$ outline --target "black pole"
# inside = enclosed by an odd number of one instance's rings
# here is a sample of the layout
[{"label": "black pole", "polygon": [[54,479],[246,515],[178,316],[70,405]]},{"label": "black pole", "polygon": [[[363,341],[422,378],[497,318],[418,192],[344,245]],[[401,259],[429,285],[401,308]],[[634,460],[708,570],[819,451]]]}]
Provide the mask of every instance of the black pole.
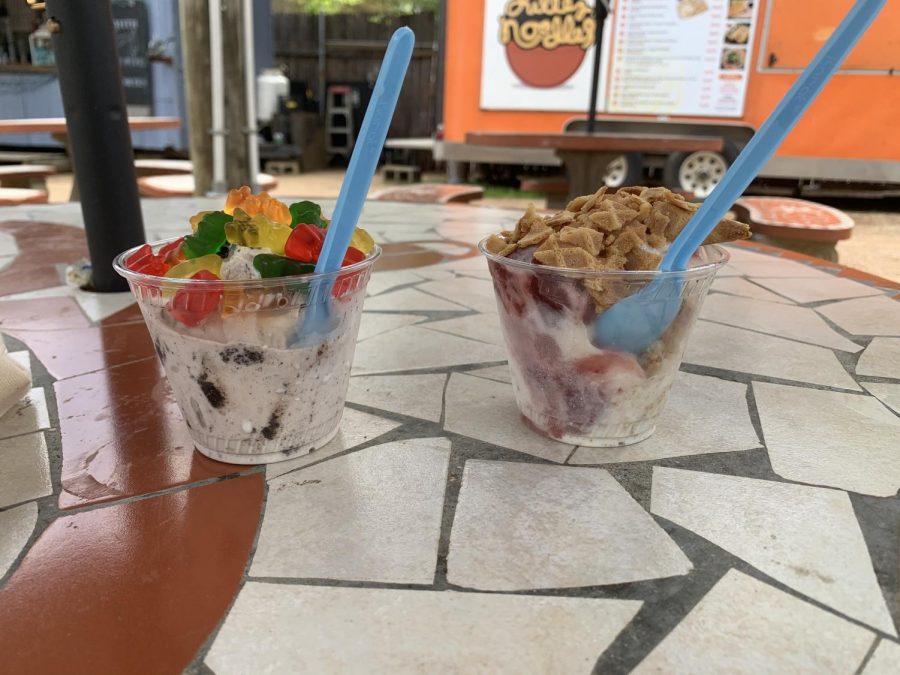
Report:
[{"label": "black pole", "polygon": [[93,290],[104,292],[127,291],[127,283],[113,271],[111,264],[113,259],[121,251],[145,242],[134,165],[134,161],[110,2],[106,0],[47,0],[46,9],[51,21],[56,65],[65,112],[70,153],[79,193],[92,269]]},{"label": "black pole", "polygon": [[601,57],[601,49],[602,25],[607,13],[602,0],[595,0],[594,16],[595,20],[594,48],[592,66],[590,97],[587,119],[587,132],[590,134],[594,132],[596,108],[597,108],[599,74]]}]

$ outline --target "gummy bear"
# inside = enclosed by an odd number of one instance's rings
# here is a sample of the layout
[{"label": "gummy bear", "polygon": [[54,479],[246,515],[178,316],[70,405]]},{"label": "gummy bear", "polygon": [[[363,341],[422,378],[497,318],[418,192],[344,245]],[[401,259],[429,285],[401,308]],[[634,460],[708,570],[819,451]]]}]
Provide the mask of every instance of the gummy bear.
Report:
[{"label": "gummy bear", "polygon": [[260,274],[262,278],[268,278],[308,274],[314,271],[315,265],[310,263],[302,262],[278,255],[266,254],[257,254],[253,260],[253,266]]},{"label": "gummy bear", "polygon": [[374,241],[370,234],[365,230],[361,228],[356,228],[350,242],[350,246],[362,252],[363,254],[368,255],[374,247]]},{"label": "gummy bear", "polygon": [[342,262],[342,268],[360,262],[366,258],[366,254],[360,250],[352,246],[348,248],[346,253]]},{"label": "gummy bear", "polygon": [[184,239],[183,237],[161,247],[159,251],[158,256],[164,260],[170,266],[176,265],[184,261],[186,258],[181,249]]},{"label": "gummy bear", "polygon": [[165,274],[169,267],[161,256],[154,254],[151,247],[146,243],[125,260],[125,266],[130,270],[147,275],[162,276]]},{"label": "gummy bear", "polygon": [[219,277],[223,259],[216,254],[208,254],[200,257],[187,260],[172,267],[165,273],[165,276],[171,278],[193,278],[195,274],[201,271],[207,271]]},{"label": "gummy bear", "polygon": [[[194,234],[185,236],[184,241],[180,249],[186,258],[195,258],[209,254],[217,253],[225,243],[225,224],[232,221],[232,216],[221,212],[205,212],[198,223]],[[194,218],[202,215],[198,214]]]},{"label": "gummy bear", "polygon": [[284,253],[287,240],[293,232],[289,226],[284,224],[275,222],[263,215],[255,215],[251,217],[240,209],[235,209],[235,219],[225,225],[225,233],[227,241],[232,244],[258,248],[267,248],[280,255]]},{"label": "gummy bear", "polygon": [[[175,295],[167,304],[167,308],[174,319],[189,327],[194,327],[198,325],[210,314],[216,309],[223,296],[223,291],[221,285],[202,286],[198,284],[181,289]],[[199,270],[190,279],[209,281],[218,280],[218,276],[206,270]]]},{"label": "gummy bear", "polygon": [[261,215],[273,222],[291,226],[292,218],[289,208],[284,204],[271,196],[266,192],[262,192],[258,195],[253,195],[249,186],[243,186],[238,189],[232,189],[227,195],[224,212],[232,215],[238,208],[250,216]]},{"label": "gummy bear", "polygon": [[284,254],[289,258],[303,262],[312,263],[316,262],[321,251],[325,235],[322,229],[313,225],[300,223],[296,225],[292,231],[284,247]]}]

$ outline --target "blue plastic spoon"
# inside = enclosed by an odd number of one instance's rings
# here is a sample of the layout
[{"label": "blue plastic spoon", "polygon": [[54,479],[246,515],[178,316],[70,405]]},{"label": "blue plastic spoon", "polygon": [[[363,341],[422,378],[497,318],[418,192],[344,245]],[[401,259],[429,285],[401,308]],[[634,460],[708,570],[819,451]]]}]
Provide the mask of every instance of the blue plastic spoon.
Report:
[{"label": "blue plastic spoon", "polygon": [[858,0],[854,6],[758,131],[742,151],[713,191],[672,243],[659,266],[660,271],[677,273],[660,275],[639,292],[621,300],[601,314],[593,323],[591,339],[595,346],[636,353],[643,352],[663,333],[675,317],[680,308],[683,276],[676,272],[685,271],[693,254],[748,186],[835,72],[885,4],[886,0]]},{"label": "blue plastic spoon", "polygon": [[[361,127],[360,134],[354,147],[349,164],[315,270],[316,274],[336,272],[340,269],[361,213],[389,129],[412,53],[415,39],[413,31],[406,26],[395,31],[388,45]],[[334,278],[316,282],[310,292],[306,313],[298,332],[298,342],[311,343],[331,330],[330,296]]]}]

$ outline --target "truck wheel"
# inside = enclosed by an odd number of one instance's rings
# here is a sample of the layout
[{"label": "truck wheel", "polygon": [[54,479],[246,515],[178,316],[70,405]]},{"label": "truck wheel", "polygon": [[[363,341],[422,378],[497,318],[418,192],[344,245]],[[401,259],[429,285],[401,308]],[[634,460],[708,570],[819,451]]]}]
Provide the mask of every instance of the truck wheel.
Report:
[{"label": "truck wheel", "polygon": [[604,182],[606,186],[612,189],[627,186],[640,185],[643,181],[643,154],[635,152],[628,152],[616,157],[608,164],[604,177]]},{"label": "truck wheel", "polygon": [[667,159],[664,170],[663,181],[670,189],[693,193],[694,197],[698,199],[705,199],[720,181],[731,164],[737,156],[737,150],[731,142],[725,141],[722,153],[711,151],[699,151],[691,153],[671,153]]}]

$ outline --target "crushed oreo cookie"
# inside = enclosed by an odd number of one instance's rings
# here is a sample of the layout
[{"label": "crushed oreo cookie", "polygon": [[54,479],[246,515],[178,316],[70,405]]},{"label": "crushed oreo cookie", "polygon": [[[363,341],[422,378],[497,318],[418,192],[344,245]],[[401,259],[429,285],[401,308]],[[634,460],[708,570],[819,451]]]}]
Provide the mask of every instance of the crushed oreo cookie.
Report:
[{"label": "crushed oreo cookie", "polygon": [[280,411],[276,409],[270,415],[267,425],[261,429],[261,433],[267,440],[272,440],[279,429],[281,425],[280,416],[281,415]]},{"label": "crushed oreo cookie", "polygon": [[220,356],[224,363],[234,363],[235,365],[246,366],[260,363],[264,361],[265,355],[262,350],[249,347],[227,347],[221,351]]},{"label": "crushed oreo cookie", "polygon": [[205,397],[213,408],[222,408],[225,404],[226,398],[224,393],[214,383],[210,381],[207,372],[203,372],[198,378],[198,383]]}]

